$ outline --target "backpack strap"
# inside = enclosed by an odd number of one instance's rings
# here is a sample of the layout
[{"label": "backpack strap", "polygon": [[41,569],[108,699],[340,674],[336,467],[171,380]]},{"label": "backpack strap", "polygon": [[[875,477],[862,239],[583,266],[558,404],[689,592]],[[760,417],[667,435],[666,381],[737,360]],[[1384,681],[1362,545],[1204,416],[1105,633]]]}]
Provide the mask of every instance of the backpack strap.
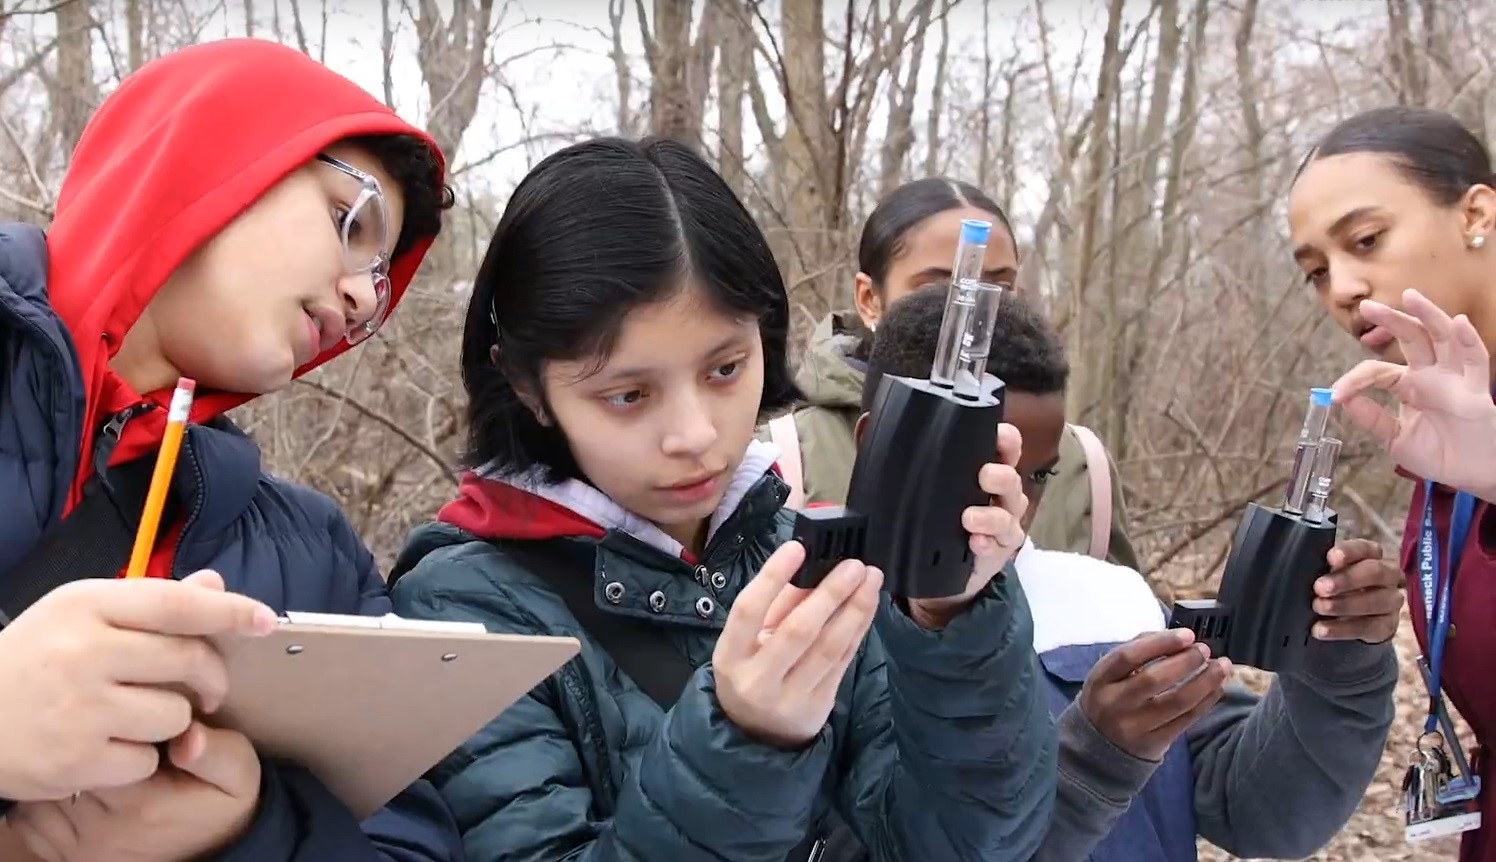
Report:
[{"label": "backpack strap", "polygon": [[[131,552],[139,519],[148,493],[154,458],[144,457],[108,471],[107,478],[96,477],[87,484],[83,497],[70,513],[45,533],[22,559],[0,576],[0,628],[10,622],[51,591],[70,582],[91,578],[116,578],[125,567]],[[170,518],[162,517],[163,526],[170,523]]]},{"label": "backpack strap", "polygon": [[1106,559],[1109,548],[1112,518],[1111,477],[1110,461],[1104,446],[1098,436],[1088,428],[1078,425],[1070,425],[1083,451],[1089,479],[1091,498],[1091,531],[1089,555],[1098,559]]},{"label": "backpack strap", "polygon": [[780,451],[778,462],[783,479],[790,488],[790,493],[785,505],[788,509],[801,510],[806,502],[802,459],[797,425],[793,413],[788,413],[771,420],[768,424],[772,442]]},{"label": "backpack strap", "polygon": [[671,709],[696,669],[669,641],[657,627],[645,621],[607,612],[600,608],[595,597],[594,555],[566,548],[561,541],[514,541],[502,543],[501,549],[548,585],[565,603],[582,628],[608,653],[616,665],[664,710]]},{"label": "backpack strap", "polygon": [[[504,552],[546,583],[565,603],[582,628],[607,652],[617,666],[663,709],[668,710],[675,705],[696,668],[674,646],[659,626],[646,621],[607,612],[598,605],[595,591],[594,556],[564,547],[560,541],[512,541],[499,546]],[[811,834],[786,857],[786,862],[815,862],[824,851],[826,839],[818,834],[823,825],[812,828]]]}]

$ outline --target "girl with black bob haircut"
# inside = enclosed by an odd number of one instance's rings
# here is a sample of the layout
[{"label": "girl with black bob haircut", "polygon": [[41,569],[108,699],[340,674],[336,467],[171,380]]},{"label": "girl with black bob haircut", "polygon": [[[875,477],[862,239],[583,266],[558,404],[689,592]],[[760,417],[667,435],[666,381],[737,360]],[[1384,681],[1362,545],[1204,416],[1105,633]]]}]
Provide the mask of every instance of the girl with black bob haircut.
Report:
[{"label": "girl with black bob haircut", "polygon": [[[1047,825],[1055,783],[1053,726],[1036,691],[1028,610],[1014,580],[1000,574],[1022,540],[1016,433],[1006,427],[980,479],[998,504],[966,511],[980,570],[960,598],[896,603],[881,594],[882,572],[855,560],[841,563],[813,590],[788,585],[805,552],[793,541],[772,445],[752,439],[757,419],[796,398],[784,357],[789,315],[785,287],[762,233],[720,177],[687,147],[671,141],[599,139],[572,146],[546,159],[514,190],[473,288],[463,348],[473,458],[457,498],[413,535],[393,574],[396,611],[409,617],[483,622],[490,631],[579,637],[583,652],[452,754],[431,776],[460,822],[467,856],[474,860],[804,860],[838,814],[858,839],[833,849],[838,859],[1029,860]],[[628,649],[609,637],[628,630]]]}]

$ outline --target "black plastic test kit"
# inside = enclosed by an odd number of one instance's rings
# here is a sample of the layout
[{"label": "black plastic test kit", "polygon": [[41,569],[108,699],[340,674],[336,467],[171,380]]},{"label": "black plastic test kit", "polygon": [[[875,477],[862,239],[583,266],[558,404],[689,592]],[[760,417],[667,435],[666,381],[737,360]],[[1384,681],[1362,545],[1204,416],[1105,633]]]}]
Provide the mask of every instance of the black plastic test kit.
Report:
[{"label": "black plastic test kit", "polygon": [[1327,558],[1337,539],[1337,515],[1327,504],[1342,441],[1325,435],[1331,401],[1330,389],[1314,389],[1296,450],[1294,465],[1281,508],[1249,504],[1234,536],[1216,600],[1179,601],[1173,606],[1169,627],[1192,629],[1199,641],[1208,645],[1213,656],[1225,656],[1235,664],[1276,672],[1291,671],[1301,666],[1317,617],[1312,608],[1315,581],[1329,570]]},{"label": "black plastic test kit", "polygon": [[930,381],[889,375],[881,377],[854,464],[846,507],[814,508],[798,514],[793,535],[806,546],[807,558],[793,583],[812,588],[842,559],[857,558],[884,571],[886,591],[899,598],[939,598],[962,594],[974,569],[969,535],[962,526],[962,511],[973,505],[988,505],[990,498],[977,484],[980,467],[994,460],[998,427],[1003,417],[1004,385],[985,370],[1001,287],[979,280],[990,222],[964,220]]}]

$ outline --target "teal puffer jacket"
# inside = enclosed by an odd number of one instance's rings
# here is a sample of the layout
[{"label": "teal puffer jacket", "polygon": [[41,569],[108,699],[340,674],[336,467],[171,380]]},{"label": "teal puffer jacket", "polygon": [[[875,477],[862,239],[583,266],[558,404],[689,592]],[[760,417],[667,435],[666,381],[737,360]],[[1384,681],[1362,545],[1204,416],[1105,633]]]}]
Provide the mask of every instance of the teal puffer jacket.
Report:
[{"label": "teal puffer jacket", "polygon": [[[594,564],[597,601],[606,611],[654,620],[698,669],[674,708],[665,713],[582,631],[560,597],[504,553],[505,535],[535,535],[533,519],[507,533],[487,522],[488,542],[449,522],[418,527],[396,567],[395,612],[407,617],[482,622],[492,632],[579,637],[583,652],[450,755],[430,776],[458,819],[471,862],[590,860],[781,862],[833,805],[880,862],[999,862],[1029,859],[1048,828],[1055,785],[1055,731],[1037,686],[1030,613],[1014,576],[999,577],[954,624],[936,633],[919,628],[885,598],[870,634],[842,684],[834,712],[820,735],[801,751],[783,751],[753,741],[727,718],[716,700],[710,655],[734,598],[789,532],[790,516],[779,509],[788,489],[772,474],[765,474],[714,534],[697,566],[628,533],[625,516],[567,541],[588,543]],[[468,477],[465,493],[524,493],[497,481]]]}]

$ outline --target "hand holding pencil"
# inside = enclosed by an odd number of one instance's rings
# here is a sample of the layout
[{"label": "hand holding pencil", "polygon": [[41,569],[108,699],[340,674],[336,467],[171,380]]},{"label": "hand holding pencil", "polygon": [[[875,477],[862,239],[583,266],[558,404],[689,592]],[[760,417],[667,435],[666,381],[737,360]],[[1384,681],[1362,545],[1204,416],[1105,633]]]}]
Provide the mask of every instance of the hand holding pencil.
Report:
[{"label": "hand holding pencil", "polygon": [[227,590],[216,572],[199,572],[181,581],[144,578],[185,430],[193,394],[192,380],[182,380],[173,396],[167,427],[125,579],[84,578],[53,590],[0,630],[0,733],[0,797],[20,802],[63,799],[76,793],[134,784],[154,774],[160,763],[159,744],[178,737],[191,726],[194,714],[214,712],[227,694],[228,680],[224,662],[207,638],[223,635],[262,636],[275,630],[277,616],[267,605]]}]

